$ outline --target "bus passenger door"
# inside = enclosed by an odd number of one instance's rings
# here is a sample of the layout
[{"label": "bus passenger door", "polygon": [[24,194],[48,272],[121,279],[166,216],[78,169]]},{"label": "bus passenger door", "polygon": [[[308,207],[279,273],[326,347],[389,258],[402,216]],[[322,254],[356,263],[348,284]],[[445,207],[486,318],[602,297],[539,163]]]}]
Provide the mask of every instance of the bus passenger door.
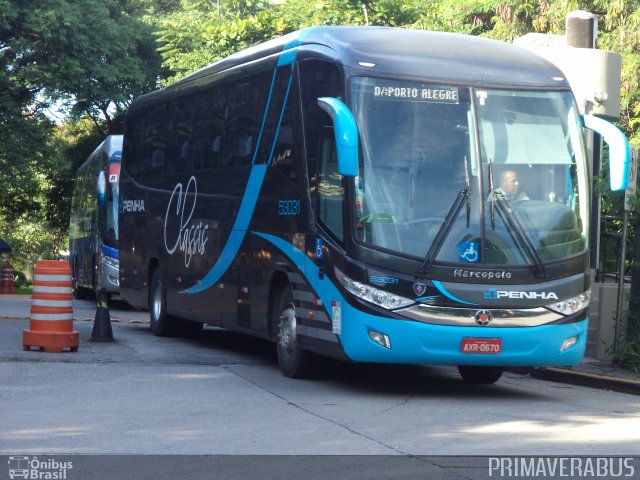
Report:
[{"label": "bus passenger door", "polygon": [[[314,234],[307,237],[307,251],[313,252],[313,256],[318,272],[306,272],[314,290],[320,294],[323,290],[321,284],[328,273],[332,277],[331,270],[336,263],[337,257],[344,254],[343,248],[344,236],[344,188],[342,176],[338,172],[337,154],[333,127],[324,127],[321,131],[321,137],[319,141],[317,163],[315,168],[309,165],[310,173],[317,185],[315,189],[317,195],[312,200],[316,219],[318,223]],[[324,340],[331,338],[329,332],[339,333],[334,327],[331,317],[323,320],[332,323],[325,326],[326,331],[321,335]],[[324,305],[328,312],[332,312],[333,306]],[[311,174],[311,168],[315,170],[315,174]]]}]

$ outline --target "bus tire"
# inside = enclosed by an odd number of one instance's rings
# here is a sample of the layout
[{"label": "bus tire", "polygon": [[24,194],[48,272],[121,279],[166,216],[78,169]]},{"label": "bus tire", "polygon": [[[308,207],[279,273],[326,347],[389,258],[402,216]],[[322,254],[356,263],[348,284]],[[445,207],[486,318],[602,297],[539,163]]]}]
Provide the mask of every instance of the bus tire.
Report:
[{"label": "bus tire", "polygon": [[177,332],[178,323],[174,317],[168,315],[166,308],[166,290],[164,284],[161,268],[157,268],[153,274],[149,292],[150,312],[150,328],[154,335],[164,337],[171,336],[175,336]]},{"label": "bus tire", "polygon": [[458,370],[465,383],[474,384],[492,384],[498,381],[502,375],[504,370],[502,367],[488,366],[477,366],[459,365]]},{"label": "bus tire", "polygon": [[72,293],[74,298],[79,300],[87,298],[86,291],[83,287],[79,286],[78,279],[78,271],[77,262],[74,263],[72,274]]},{"label": "bus tire", "polygon": [[301,346],[297,332],[297,323],[291,285],[288,284],[278,292],[272,311],[271,325],[274,330],[274,338],[276,342],[276,346],[278,362],[281,372],[286,376],[290,378],[303,378],[311,376],[315,371],[315,355],[308,351],[304,350]]}]

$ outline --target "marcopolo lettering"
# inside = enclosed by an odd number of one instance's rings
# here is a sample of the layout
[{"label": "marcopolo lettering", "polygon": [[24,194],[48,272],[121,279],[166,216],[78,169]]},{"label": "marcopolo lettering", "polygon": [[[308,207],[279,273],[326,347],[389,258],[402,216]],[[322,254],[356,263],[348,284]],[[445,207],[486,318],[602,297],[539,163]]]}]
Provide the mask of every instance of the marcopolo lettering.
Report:
[{"label": "marcopolo lettering", "polygon": [[503,279],[512,279],[512,273],[507,271],[492,271],[470,270],[455,268],[453,276],[457,278],[464,278],[484,280]]}]

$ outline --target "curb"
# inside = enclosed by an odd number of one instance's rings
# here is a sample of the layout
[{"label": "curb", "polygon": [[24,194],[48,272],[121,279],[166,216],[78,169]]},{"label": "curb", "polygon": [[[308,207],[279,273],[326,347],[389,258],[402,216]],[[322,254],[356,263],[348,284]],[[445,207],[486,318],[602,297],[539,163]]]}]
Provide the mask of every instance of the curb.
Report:
[{"label": "curb", "polygon": [[530,370],[532,376],[546,380],[608,390],[636,395],[640,395],[640,380],[610,375],[581,371],[568,368],[554,367],[546,367]]}]

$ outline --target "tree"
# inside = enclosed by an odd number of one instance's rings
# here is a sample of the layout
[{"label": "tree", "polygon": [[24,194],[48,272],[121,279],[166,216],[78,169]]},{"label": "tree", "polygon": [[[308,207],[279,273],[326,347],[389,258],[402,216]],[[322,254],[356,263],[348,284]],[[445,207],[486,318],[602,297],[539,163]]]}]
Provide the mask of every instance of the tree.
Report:
[{"label": "tree", "polygon": [[[86,118],[91,120],[96,133],[101,137],[118,129],[118,118],[133,98],[156,87],[162,72],[151,25],[142,20],[151,7],[146,0],[0,0],[0,99],[0,185],[0,234],[20,244],[20,249],[34,255],[54,255],[65,242],[72,176],[71,166],[65,153],[67,145],[50,112],[55,111],[65,119]],[[38,238],[39,232],[43,232],[46,241]]]}]

